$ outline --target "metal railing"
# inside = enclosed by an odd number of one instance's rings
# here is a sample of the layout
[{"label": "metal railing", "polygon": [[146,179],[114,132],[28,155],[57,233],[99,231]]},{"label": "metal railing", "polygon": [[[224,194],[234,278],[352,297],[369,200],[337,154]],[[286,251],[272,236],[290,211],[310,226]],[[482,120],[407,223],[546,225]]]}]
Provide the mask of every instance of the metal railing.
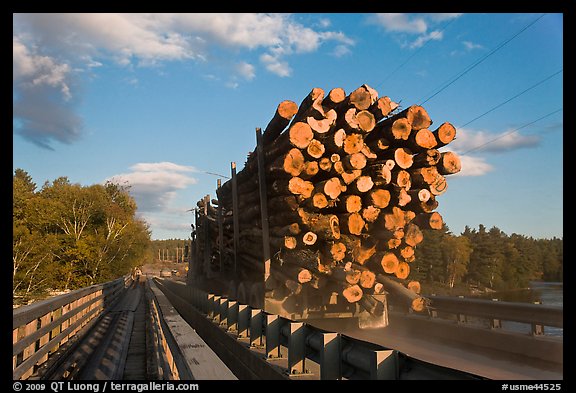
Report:
[{"label": "metal railing", "polygon": [[[428,367],[427,363],[407,356],[396,350],[350,337],[343,334],[324,330],[303,322],[294,321],[278,315],[268,313],[264,311],[225,297],[206,292],[196,287],[184,285],[167,280],[156,280],[157,284],[177,308],[174,296],[180,297],[182,302],[193,307],[215,325],[238,340],[246,340],[250,348],[261,348],[265,359],[272,360],[282,357],[280,348],[283,347],[287,363],[285,374],[289,377],[305,376],[311,370],[306,366],[308,359],[319,365],[319,379],[402,379],[402,370],[406,368],[406,363],[410,363],[410,368]],[[481,379],[481,377],[457,370],[429,365],[441,371],[439,375],[449,375],[453,378],[470,379]]]},{"label": "metal railing", "polygon": [[508,321],[526,324],[530,326],[530,333],[535,336],[544,334],[545,326],[563,328],[563,307],[538,304],[524,303],[455,297],[439,296],[430,296],[430,306],[431,316],[435,318],[446,318],[451,315],[459,323],[464,324],[468,322],[469,317],[479,318],[488,321],[488,326],[493,329],[499,329],[503,328],[502,321]]},{"label": "metal railing", "polygon": [[113,305],[118,299],[120,294],[129,284],[132,278],[128,275],[113,281],[76,290],[69,293],[54,297],[25,306],[13,310],[13,379],[27,379],[59,349],[76,335],[80,330],[100,316],[104,310]]}]

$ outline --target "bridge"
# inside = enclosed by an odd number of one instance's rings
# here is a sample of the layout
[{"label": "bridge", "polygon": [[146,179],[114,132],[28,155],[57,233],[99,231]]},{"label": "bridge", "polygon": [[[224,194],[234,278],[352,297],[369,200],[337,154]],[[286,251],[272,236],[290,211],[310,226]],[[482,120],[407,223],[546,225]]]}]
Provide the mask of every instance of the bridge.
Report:
[{"label": "bridge", "polygon": [[[563,338],[544,334],[549,327],[563,328],[563,308],[541,305],[433,296],[430,300],[430,312],[424,315],[413,313],[399,305],[390,304],[389,325],[379,329],[358,329],[357,321],[348,319],[293,321],[209,292],[178,278],[161,278],[155,274],[147,274],[134,281],[128,276],[103,284],[95,285],[18,308],[13,311],[13,380],[222,380],[275,379],[323,380],[362,379],[415,380],[443,379],[476,380],[563,380]],[[526,332],[506,330],[507,321],[525,326]]]}]

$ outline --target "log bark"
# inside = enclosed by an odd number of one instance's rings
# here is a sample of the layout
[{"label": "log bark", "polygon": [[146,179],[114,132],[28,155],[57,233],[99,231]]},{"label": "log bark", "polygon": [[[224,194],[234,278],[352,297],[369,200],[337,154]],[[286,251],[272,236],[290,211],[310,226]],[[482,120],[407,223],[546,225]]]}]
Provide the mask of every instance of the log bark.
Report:
[{"label": "log bark", "polygon": [[421,296],[405,287],[401,284],[395,281],[391,278],[382,274],[378,274],[377,277],[378,282],[381,283],[388,292],[403,303],[407,305],[415,311],[419,312],[423,311],[426,307],[426,300]]},{"label": "log bark", "polygon": [[319,140],[321,140],[325,147],[326,153],[335,153],[340,152],[343,146],[346,139],[347,135],[344,129],[340,128],[333,132],[326,133],[322,136],[319,136]]},{"label": "log bark", "polygon": [[282,132],[288,125],[298,111],[298,106],[295,102],[288,100],[284,100],[279,104],[273,117],[265,129],[262,135],[262,141],[265,146],[271,144]]}]

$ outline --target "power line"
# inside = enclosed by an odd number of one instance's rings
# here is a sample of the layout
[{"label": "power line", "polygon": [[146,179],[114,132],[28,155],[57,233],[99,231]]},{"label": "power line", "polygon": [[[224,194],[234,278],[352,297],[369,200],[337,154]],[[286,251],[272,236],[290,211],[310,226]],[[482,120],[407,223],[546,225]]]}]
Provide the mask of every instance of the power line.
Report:
[{"label": "power line", "polygon": [[[395,69],[385,77],[383,81],[376,85],[376,90],[380,87],[394,74],[406,64],[422,50],[433,40],[429,39],[429,40],[417,50],[402,63]],[[438,34],[443,33],[446,28],[453,22],[455,21],[455,19],[451,19],[450,21],[445,24],[439,32]]]},{"label": "power line", "polygon": [[517,37],[523,32],[533,25],[547,14],[542,14],[537,18],[519,31],[510,38],[505,41],[499,45],[494,49],[486,55],[470,66],[458,75],[443,87],[418,105],[422,105],[437,95],[451,85],[470,71],[476,67],[489,57],[506,45],[511,41]]},{"label": "power line", "polygon": [[563,108],[560,108],[541,117],[533,121],[513,130],[503,134],[478,146],[461,153],[463,155],[479,149],[495,141],[529,126],[543,119],[551,116],[554,114],[563,110]]},{"label": "power line", "polygon": [[544,79],[528,88],[512,97],[501,103],[497,105],[480,115],[469,121],[463,125],[456,128],[462,128],[477,120],[482,117],[491,112],[497,109],[525,93],[534,88],[540,85],[555,76],[563,72],[563,69],[560,69],[560,70]]}]

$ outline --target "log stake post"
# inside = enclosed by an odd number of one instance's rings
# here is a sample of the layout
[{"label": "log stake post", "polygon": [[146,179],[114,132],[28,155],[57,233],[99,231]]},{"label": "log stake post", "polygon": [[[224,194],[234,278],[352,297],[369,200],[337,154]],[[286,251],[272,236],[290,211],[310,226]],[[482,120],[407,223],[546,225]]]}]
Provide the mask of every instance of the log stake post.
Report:
[{"label": "log stake post", "polygon": [[236,169],[236,163],[232,161],[231,166],[232,192],[232,198],[233,220],[233,238],[234,260],[234,267],[233,265],[234,276],[238,275],[237,274],[237,267],[239,240],[239,219],[238,196],[237,182]]},{"label": "log stake post", "polygon": [[[222,207],[222,203],[219,202],[217,212],[218,233],[219,261],[219,270],[222,275],[223,263],[223,255],[224,251],[223,240],[223,226]],[[218,189],[222,186],[220,177],[217,181],[217,187]]]},{"label": "log stake post", "polygon": [[213,273],[211,267],[211,247],[210,230],[208,218],[208,205],[210,202],[210,196],[207,194],[204,198],[204,215],[202,220],[204,237],[204,272],[207,278],[213,278]]},{"label": "log stake post", "polygon": [[258,174],[260,205],[262,229],[263,255],[264,263],[264,283],[265,293],[271,283],[270,274],[270,261],[271,257],[270,252],[269,225],[267,203],[267,192],[266,187],[264,154],[262,138],[262,133],[260,128],[256,128],[257,150]]}]

